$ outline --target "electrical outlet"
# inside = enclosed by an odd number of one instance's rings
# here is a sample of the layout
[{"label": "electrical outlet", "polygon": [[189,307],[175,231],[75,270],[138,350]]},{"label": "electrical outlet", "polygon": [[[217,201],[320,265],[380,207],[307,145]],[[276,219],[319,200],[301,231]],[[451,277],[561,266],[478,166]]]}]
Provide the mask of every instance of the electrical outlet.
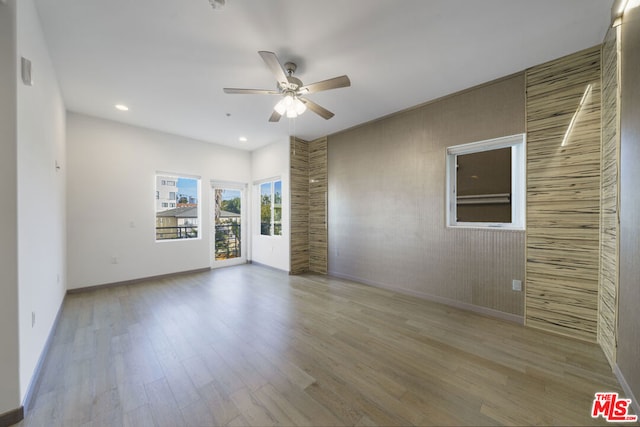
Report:
[{"label": "electrical outlet", "polygon": [[32,71],[32,65],[30,60],[26,58],[22,57],[21,58],[21,75],[23,83],[28,86],[33,86]]},{"label": "electrical outlet", "polygon": [[522,282],[519,280],[514,280],[516,279],[512,280],[512,290],[515,291],[522,291]]},{"label": "electrical outlet", "polygon": [[117,256],[112,256],[111,259],[111,264],[118,264],[119,261]]}]

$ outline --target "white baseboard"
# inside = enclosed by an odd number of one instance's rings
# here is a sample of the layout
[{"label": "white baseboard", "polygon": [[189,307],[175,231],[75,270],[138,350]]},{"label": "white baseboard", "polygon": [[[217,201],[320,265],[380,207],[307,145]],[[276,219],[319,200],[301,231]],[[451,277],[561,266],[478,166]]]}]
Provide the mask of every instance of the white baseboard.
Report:
[{"label": "white baseboard", "polygon": [[513,322],[524,325],[524,317],[519,315],[504,312],[497,310],[468,303],[409,289],[393,287],[385,284],[359,278],[329,270],[328,274],[332,276],[384,289],[389,290],[442,304],[461,309],[496,318]]},{"label": "white baseboard", "polygon": [[211,267],[202,268],[159,275],[154,276],[150,276],[115,282],[96,285],[67,289],[67,294],[81,293],[91,291],[102,289],[129,285],[141,283],[184,275],[200,273],[210,271]]},{"label": "white baseboard", "polygon": [[249,264],[255,265],[260,267],[269,269],[281,272],[287,273],[289,274],[290,272],[289,271],[266,264],[259,262],[251,260],[250,260],[246,263]]},{"label": "white baseboard", "polygon": [[31,407],[33,403],[33,398],[39,384],[41,377],[41,372],[45,361],[50,349],[52,341],[58,326],[65,302],[66,294],[60,305],[46,340],[42,351],[39,357],[31,379],[27,387],[23,401],[24,411],[28,411]]},{"label": "white baseboard", "polygon": [[640,404],[634,395],[632,390],[626,380],[618,365],[615,363],[613,370],[614,373],[625,394],[625,397],[632,400],[632,406],[636,415],[640,416]]}]

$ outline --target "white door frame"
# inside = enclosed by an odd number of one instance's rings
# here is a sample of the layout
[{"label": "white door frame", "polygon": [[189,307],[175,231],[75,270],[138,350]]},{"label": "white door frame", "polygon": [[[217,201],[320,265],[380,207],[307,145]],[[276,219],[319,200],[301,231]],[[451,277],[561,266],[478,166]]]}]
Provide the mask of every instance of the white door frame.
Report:
[{"label": "white door frame", "polygon": [[[247,254],[249,249],[249,245],[247,239],[249,235],[247,228],[249,227],[248,214],[249,207],[247,194],[248,190],[248,184],[244,183],[223,181],[211,180],[210,187],[211,200],[210,207],[208,214],[212,220],[212,224],[210,230],[211,239],[210,250],[210,260],[211,268],[217,268],[235,265],[243,264],[247,262]],[[241,256],[236,258],[216,261],[215,256],[215,188],[221,189],[238,190],[241,192],[241,215],[240,219],[241,229],[241,234],[240,238],[241,244]]]}]

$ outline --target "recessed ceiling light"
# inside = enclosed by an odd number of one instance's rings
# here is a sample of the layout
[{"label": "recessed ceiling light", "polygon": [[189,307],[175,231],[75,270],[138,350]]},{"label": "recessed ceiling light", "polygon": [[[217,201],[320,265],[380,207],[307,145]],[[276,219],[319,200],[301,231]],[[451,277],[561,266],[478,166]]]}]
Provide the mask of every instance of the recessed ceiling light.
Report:
[{"label": "recessed ceiling light", "polygon": [[122,104],[117,104],[116,103],[115,108],[121,111],[128,111],[129,109],[126,105]]},{"label": "recessed ceiling light", "polygon": [[241,136],[240,138],[239,136],[239,141],[242,142],[246,142],[248,141],[247,137]]}]

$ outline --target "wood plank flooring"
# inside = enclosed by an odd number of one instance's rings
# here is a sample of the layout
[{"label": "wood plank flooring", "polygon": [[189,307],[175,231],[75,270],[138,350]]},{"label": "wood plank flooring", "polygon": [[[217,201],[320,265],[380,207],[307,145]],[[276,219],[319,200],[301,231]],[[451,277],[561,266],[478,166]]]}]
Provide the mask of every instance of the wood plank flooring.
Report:
[{"label": "wood plank flooring", "polygon": [[384,290],[319,275],[290,276],[285,273],[251,264],[107,289],[68,295],[33,401],[21,426],[188,426],[349,425],[365,426],[414,425],[586,425],[607,424],[603,419],[593,420],[589,415],[595,391],[622,391],[598,346]]}]

